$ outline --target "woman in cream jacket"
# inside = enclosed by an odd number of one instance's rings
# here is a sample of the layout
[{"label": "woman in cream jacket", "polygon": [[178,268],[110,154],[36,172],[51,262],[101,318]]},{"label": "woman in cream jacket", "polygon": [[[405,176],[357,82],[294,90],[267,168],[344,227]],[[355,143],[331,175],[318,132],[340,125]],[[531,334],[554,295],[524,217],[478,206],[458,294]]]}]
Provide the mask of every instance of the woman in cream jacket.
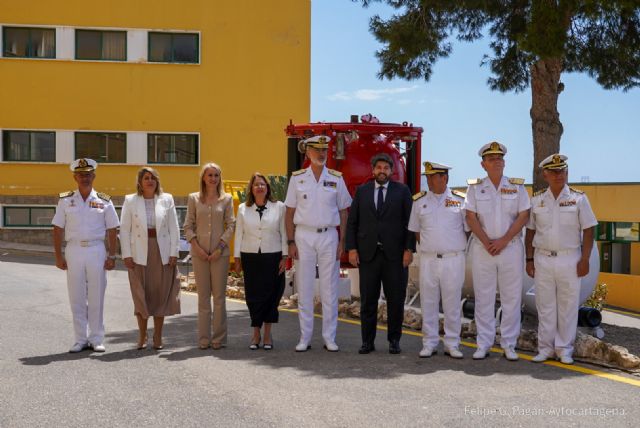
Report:
[{"label": "woman in cream jacket", "polygon": [[[221,348],[226,344],[227,334],[226,307],[225,296],[229,265],[229,244],[233,234],[235,225],[232,196],[224,192],[221,170],[219,166],[213,163],[209,163],[203,166],[200,175],[200,191],[189,195],[184,229],[187,241],[190,242],[193,267],[197,286],[198,300],[198,340],[200,349],[206,349],[210,346],[216,350]],[[213,318],[211,306],[213,296]]]},{"label": "woman in cream jacket", "polygon": [[154,325],[153,348],[162,349],[162,329],[165,316],[181,313],[179,296],[180,286],[176,265],[178,253],[179,229],[174,201],[172,195],[162,192],[159,175],[153,168],[143,167],[137,173],[137,194],[126,195],[121,214],[120,238],[122,255],[129,274],[130,286],[134,304],[134,313],[137,317],[139,329],[138,349],[145,349],[147,345],[147,318],[154,316]]}]

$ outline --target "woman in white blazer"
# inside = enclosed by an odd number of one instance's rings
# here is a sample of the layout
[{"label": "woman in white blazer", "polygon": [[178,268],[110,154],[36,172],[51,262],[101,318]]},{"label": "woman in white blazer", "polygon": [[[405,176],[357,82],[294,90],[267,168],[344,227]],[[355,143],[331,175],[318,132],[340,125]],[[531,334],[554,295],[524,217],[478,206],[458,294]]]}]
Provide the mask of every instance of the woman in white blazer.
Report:
[{"label": "woman in white blazer", "polygon": [[152,315],[154,319],[153,345],[154,349],[163,349],[162,332],[164,317],[180,313],[180,302],[179,298],[180,284],[176,266],[178,254],[179,238],[179,229],[176,211],[172,195],[163,193],[157,171],[150,167],[142,167],[137,174],[137,193],[126,195],[121,214],[120,239],[122,256],[128,271],[131,291],[134,304],[134,313],[137,318],[139,329],[138,349],[145,349],[147,345],[147,320]]},{"label": "woman in white blazer", "polygon": [[236,221],[234,248],[234,259],[235,269],[238,274],[244,269],[244,275],[246,302],[250,313],[253,335],[249,348],[256,351],[260,346],[262,325],[264,324],[263,347],[266,351],[274,348],[271,333],[271,323],[278,323],[278,306],[284,291],[284,274],[288,248],[284,221],[285,207],[283,203],[272,198],[270,185],[263,175],[255,172],[250,180],[246,192],[247,198],[245,203],[239,206]]}]

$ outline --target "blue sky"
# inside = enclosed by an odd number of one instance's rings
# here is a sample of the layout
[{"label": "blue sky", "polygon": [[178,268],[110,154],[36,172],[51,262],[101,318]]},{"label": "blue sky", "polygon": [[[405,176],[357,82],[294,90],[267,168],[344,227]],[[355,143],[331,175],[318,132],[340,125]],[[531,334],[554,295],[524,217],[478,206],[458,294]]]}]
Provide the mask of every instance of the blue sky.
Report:
[{"label": "blue sky", "polygon": [[[366,9],[348,0],[312,0],[311,117],[312,121],[348,121],[351,114],[372,113],[383,122],[409,122],[424,128],[422,158],[454,166],[450,176],[450,185],[464,185],[466,178],[484,176],[477,153],[480,146],[493,140],[501,141],[508,149],[505,175],[522,178],[531,183],[533,156],[530,115],[531,94],[529,90],[518,94],[494,92],[487,87],[488,69],[479,65],[484,53],[490,53],[486,39],[473,43],[456,44],[451,56],[438,62],[430,81],[380,80],[376,77],[379,65],[373,53],[380,47],[368,29],[369,21],[374,14],[388,17],[393,10],[377,3]],[[564,74],[561,79],[565,84],[565,90],[560,96],[558,110],[565,130],[561,140],[561,152],[569,157],[570,181],[579,182],[586,176],[590,182],[613,182],[640,181],[640,88],[629,91],[606,91],[585,74]]]}]

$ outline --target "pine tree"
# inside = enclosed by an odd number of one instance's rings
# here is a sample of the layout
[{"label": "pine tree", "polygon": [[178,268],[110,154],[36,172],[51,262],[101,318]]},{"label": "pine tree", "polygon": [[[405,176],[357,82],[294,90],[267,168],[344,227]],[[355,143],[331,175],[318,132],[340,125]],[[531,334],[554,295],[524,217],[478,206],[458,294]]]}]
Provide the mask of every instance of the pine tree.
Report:
[{"label": "pine tree", "polygon": [[521,92],[531,86],[532,100],[531,115],[534,152],[534,191],[544,186],[538,164],[548,155],[559,152],[563,129],[557,108],[558,97],[564,88],[561,78],[562,73],[583,72],[594,78],[603,88],[628,90],[640,85],[640,0],[375,0],[351,0],[367,6],[373,2],[385,2],[399,11],[386,21],[375,15],[370,22],[370,30],[384,46],[376,55],[381,65],[378,78],[430,79],[436,60],[449,56],[452,51],[452,39],[470,42],[486,37],[490,38],[490,54],[485,54],[481,64],[489,66],[492,74],[487,83],[492,90]]}]

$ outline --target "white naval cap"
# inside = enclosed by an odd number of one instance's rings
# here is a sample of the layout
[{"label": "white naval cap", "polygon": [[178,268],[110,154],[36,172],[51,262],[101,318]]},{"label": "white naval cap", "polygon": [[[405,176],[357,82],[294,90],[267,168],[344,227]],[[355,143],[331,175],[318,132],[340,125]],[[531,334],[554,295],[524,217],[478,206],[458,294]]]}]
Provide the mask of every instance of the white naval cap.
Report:
[{"label": "white naval cap", "polygon": [[478,155],[482,157],[486,155],[493,154],[500,154],[505,155],[507,152],[507,148],[502,144],[495,141],[489,143],[482,146],[478,152]]},{"label": "white naval cap", "polygon": [[425,171],[422,175],[432,175],[440,173],[448,173],[448,169],[449,170],[453,168],[444,164],[442,164],[428,161],[423,163],[424,167],[425,167]]},{"label": "white naval cap", "polygon": [[305,139],[303,142],[306,147],[313,147],[315,148],[324,149],[328,148],[328,144],[331,139],[330,137],[323,135],[318,135]]},{"label": "white naval cap", "polygon": [[75,173],[78,172],[89,172],[97,170],[98,165],[96,161],[92,159],[86,158],[81,158],[77,159],[70,164],[70,170]]},{"label": "white naval cap", "polygon": [[552,154],[540,162],[538,166],[543,169],[547,169],[558,170],[564,169],[568,167],[566,160],[568,160],[567,156],[559,154]]}]

